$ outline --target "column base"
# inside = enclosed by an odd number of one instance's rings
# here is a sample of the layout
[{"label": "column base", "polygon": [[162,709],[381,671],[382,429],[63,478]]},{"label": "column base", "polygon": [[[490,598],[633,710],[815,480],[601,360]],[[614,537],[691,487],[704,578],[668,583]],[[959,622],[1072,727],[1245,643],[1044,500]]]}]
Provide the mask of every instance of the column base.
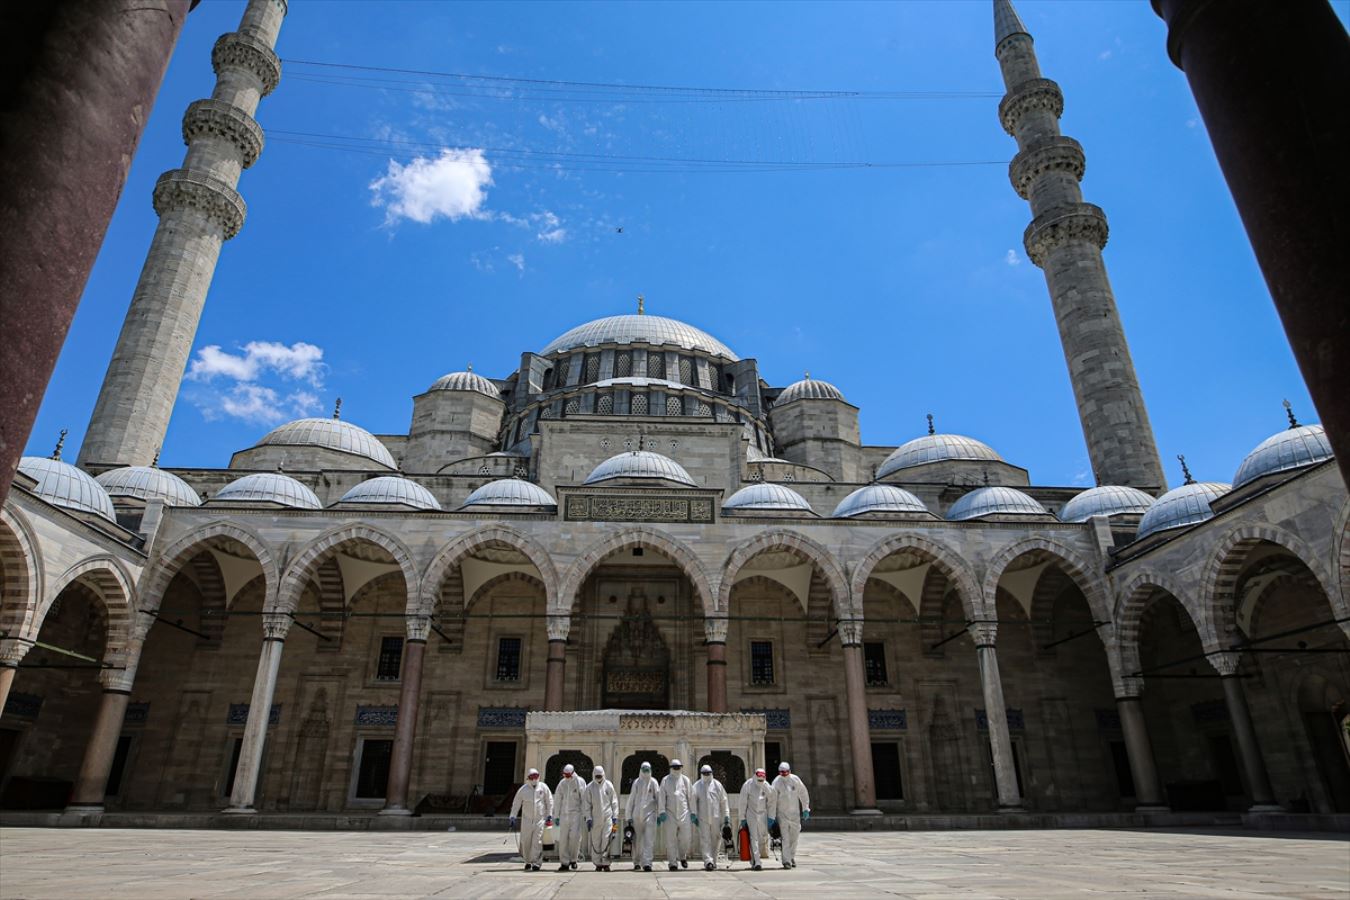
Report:
[{"label": "column base", "polygon": [[1283,807],[1277,804],[1255,804],[1247,810],[1248,813],[1269,814],[1283,814],[1287,811]]},{"label": "column base", "polygon": [[80,815],[101,814],[105,812],[105,807],[101,804],[70,804],[62,810],[62,815]]},{"label": "column base", "polygon": [[1169,813],[1172,811],[1169,806],[1163,805],[1139,805],[1134,808],[1133,812],[1137,814],[1160,814]]},{"label": "column base", "polygon": [[881,810],[874,808],[858,808],[850,811],[850,815],[859,816],[878,816],[883,815]]},{"label": "column base", "polygon": [[221,810],[221,814],[226,815],[254,815],[257,813],[256,809],[249,807],[229,807]]},{"label": "column base", "polygon": [[400,807],[387,807],[379,810],[378,815],[383,816],[412,816],[412,811],[406,808]]},{"label": "column base", "polygon": [[1025,814],[1027,811],[1025,807],[1020,805],[1013,806],[999,806],[996,812],[1000,815]]}]

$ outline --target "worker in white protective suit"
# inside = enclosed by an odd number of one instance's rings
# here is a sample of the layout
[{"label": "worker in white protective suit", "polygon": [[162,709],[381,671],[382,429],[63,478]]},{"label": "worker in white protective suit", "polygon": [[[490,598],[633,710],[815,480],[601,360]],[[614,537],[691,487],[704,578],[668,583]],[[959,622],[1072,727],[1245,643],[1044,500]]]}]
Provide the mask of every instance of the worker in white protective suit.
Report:
[{"label": "worker in white protective suit", "polygon": [[727,793],[722,783],[714,778],[711,766],[703,765],[700,770],[700,780],[694,785],[691,821],[696,829],[705,870],[715,870],[718,846],[722,838],[722,828],[730,825],[730,811]]},{"label": "worker in white protective suit", "polygon": [[575,768],[571,763],[563,767],[562,777],[553,795],[554,814],[558,830],[557,844],[560,864],[558,871],[575,870],[580,857],[583,826],[585,817],[582,805],[582,793],[586,786],[575,775]]},{"label": "worker in white protective suit", "polygon": [[670,772],[660,782],[662,807],[658,817],[658,827],[664,830],[666,855],[669,870],[674,871],[681,867],[686,868],[691,844],[691,826],[690,817],[693,786],[688,776],[683,774],[681,761],[675,758],[670,765]]},{"label": "worker in white protective suit", "polygon": [[520,825],[519,848],[525,863],[525,869],[538,871],[542,866],[544,828],[552,825],[553,799],[551,790],[541,781],[538,769],[530,768],[527,773],[526,781],[516,794],[511,807],[509,826],[513,829]]},{"label": "worker in white protective suit", "polygon": [[768,819],[773,796],[773,789],[767,778],[765,769],[757,768],[752,777],[745,782],[740,791],[742,817],[741,825],[748,828],[752,869],[759,871],[762,867],[761,860],[767,853],[769,846]]},{"label": "worker in white protective suit", "polygon": [[651,764],[645,761],[641,763],[639,775],[632,783],[626,809],[626,817],[633,830],[633,861],[635,870],[652,871],[654,841],[657,829],[657,820],[662,803],[659,783],[653,778]]},{"label": "worker in white protective suit", "polygon": [[585,819],[589,855],[597,871],[610,871],[610,854],[611,842],[618,829],[619,800],[615,787],[605,776],[604,767],[596,766],[593,771],[593,778],[583,791],[581,805]]},{"label": "worker in white protective suit", "polygon": [[781,762],[779,768],[779,773],[773,782],[773,798],[768,814],[770,827],[777,821],[781,832],[782,852],[782,864],[784,868],[795,868],[795,852],[802,823],[810,819],[810,800],[808,791],[802,780],[791,772],[789,763]]}]

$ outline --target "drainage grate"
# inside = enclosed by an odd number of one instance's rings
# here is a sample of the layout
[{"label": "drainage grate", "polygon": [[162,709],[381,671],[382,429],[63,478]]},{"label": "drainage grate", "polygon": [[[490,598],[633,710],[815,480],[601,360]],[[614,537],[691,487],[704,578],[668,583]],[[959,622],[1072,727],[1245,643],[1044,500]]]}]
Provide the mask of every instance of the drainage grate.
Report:
[{"label": "drainage grate", "polygon": [[466,860],[464,864],[487,863],[498,863],[514,861],[521,862],[523,859],[518,852],[494,852],[480,855]]}]

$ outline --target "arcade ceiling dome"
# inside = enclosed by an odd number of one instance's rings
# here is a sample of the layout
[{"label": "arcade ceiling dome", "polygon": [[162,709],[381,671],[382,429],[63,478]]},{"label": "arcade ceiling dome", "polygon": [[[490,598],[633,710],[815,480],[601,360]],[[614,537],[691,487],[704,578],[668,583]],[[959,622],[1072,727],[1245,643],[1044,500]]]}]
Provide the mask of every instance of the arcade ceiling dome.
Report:
[{"label": "arcade ceiling dome", "polygon": [[924,503],[915,495],[893,485],[881,484],[872,484],[854,491],[841,500],[832,514],[832,518],[850,518],[870,513],[918,513],[925,514],[929,512]]},{"label": "arcade ceiling dome", "polygon": [[322,503],[314,492],[294,478],[278,473],[254,473],[233,481],[216,493],[212,500],[241,503],[270,504],[291,508],[317,510],[322,508]]},{"label": "arcade ceiling dome", "polygon": [[500,390],[488,379],[471,371],[458,371],[449,373],[439,378],[429,387],[427,391],[453,391],[476,392],[495,399],[501,399]]},{"label": "arcade ceiling dome", "polygon": [[1092,488],[1073,497],[1059,511],[1060,520],[1067,523],[1081,523],[1094,516],[1139,515],[1146,513],[1154,502],[1154,497],[1138,489],[1125,486],[1111,486],[1105,485]]},{"label": "arcade ceiling dome", "polygon": [[433,494],[420,484],[409,479],[397,476],[381,476],[358,483],[340,499],[338,503],[358,503],[402,506],[420,510],[440,510],[441,506]]},{"label": "arcade ceiling dome", "polygon": [[1022,492],[1005,486],[989,486],[976,489],[962,496],[948,510],[947,519],[953,521],[971,520],[991,516],[1023,515],[1048,516],[1048,512],[1037,500]]},{"label": "arcade ceiling dome", "polygon": [[723,511],[766,510],[813,513],[812,508],[808,501],[794,490],[776,484],[758,483],[741,488],[730,496],[723,504]]},{"label": "arcade ceiling dome", "polygon": [[1317,424],[1289,428],[1267,438],[1245,457],[1234,478],[1233,487],[1237,488],[1270,474],[1304,467],[1331,458],[1333,453],[1322,426]]},{"label": "arcade ceiling dome", "polygon": [[390,469],[396,469],[397,465],[387,448],[369,432],[349,422],[334,418],[305,418],[281,425],[263,437],[256,446],[300,446],[317,447],[362,457],[383,465]]},{"label": "arcade ceiling dome", "polygon": [[145,501],[159,499],[169,506],[192,507],[201,506],[202,500],[194,489],[176,475],[153,466],[128,466],[107,471],[97,476],[97,480],[110,496],[130,498]]},{"label": "arcade ceiling dome", "polygon": [[551,342],[539,353],[544,357],[572,350],[609,344],[623,345],[646,344],[702,351],[735,362],[740,358],[723,343],[700,329],[677,320],[656,316],[630,314],[600,318],[572,328]]},{"label": "arcade ceiling dome", "polygon": [[588,485],[616,479],[641,479],[669,481],[692,487],[696,486],[695,481],[680,464],[665,456],[648,450],[636,450],[619,454],[606,460],[596,467],[583,482]]},{"label": "arcade ceiling dome", "polygon": [[1140,521],[1136,539],[1140,539],[1165,530],[1196,524],[1212,518],[1214,513],[1210,505],[1211,501],[1231,491],[1232,487],[1228,484],[1209,482],[1192,482],[1167,492],[1157,499]]},{"label": "arcade ceiling dome", "polygon": [[902,469],[934,462],[956,460],[1003,462],[1002,457],[989,446],[973,438],[955,434],[929,434],[912,440],[900,446],[888,456],[878,468],[876,476],[879,480]]},{"label": "arcade ceiling dome", "polygon": [[463,507],[490,506],[543,507],[556,506],[557,502],[546,490],[531,482],[516,478],[506,478],[489,482],[473,491],[466,500]]},{"label": "arcade ceiling dome", "polygon": [[94,514],[110,521],[116,522],[115,510],[108,493],[93,477],[72,465],[61,461],[42,457],[21,457],[18,470],[38,481],[33,490],[35,494],[53,505],[77,512]]}]

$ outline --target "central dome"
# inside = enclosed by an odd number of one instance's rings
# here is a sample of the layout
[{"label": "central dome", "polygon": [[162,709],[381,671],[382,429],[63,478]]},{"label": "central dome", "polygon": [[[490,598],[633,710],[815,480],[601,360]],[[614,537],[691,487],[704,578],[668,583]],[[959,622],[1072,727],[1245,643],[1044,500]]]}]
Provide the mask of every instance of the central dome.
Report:
[{"label": "central dome", "polygon": [[704,331],[677,320],[656,316],[630,314],[605,317],[588,322],[571,329],[554,340],[541,351],[540,355],[547,356],[579,348],[611,344],[621,345],[642,343],[703,351],[735,362],[740,358],[724,344]]}]

